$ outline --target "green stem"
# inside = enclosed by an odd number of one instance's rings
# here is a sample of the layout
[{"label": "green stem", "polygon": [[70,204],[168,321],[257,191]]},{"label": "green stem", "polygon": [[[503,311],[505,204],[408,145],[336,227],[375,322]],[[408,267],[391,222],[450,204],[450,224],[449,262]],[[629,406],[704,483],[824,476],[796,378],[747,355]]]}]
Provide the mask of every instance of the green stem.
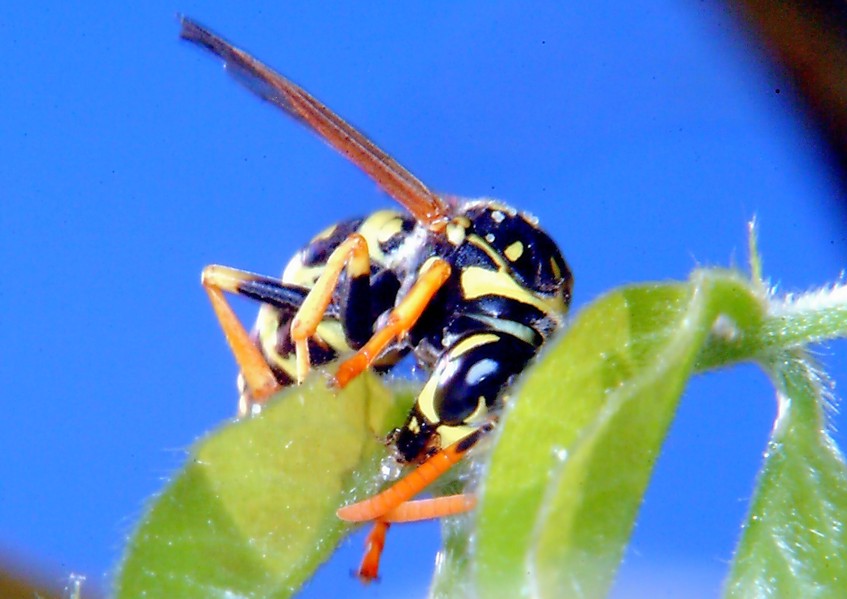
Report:
[{"label": "green stem", "polygon": [[740,308],[734,315],[724,310],[698,357],[695,367],[696,371],[704,371],[737,362],[765,358],[773,353],[814,343],[847,336],[847,286],[841,285],[781,301],[755,295],[748,285],[745,290],[739,285],[730,291],[738,297],[728,302],[726,306]]}]

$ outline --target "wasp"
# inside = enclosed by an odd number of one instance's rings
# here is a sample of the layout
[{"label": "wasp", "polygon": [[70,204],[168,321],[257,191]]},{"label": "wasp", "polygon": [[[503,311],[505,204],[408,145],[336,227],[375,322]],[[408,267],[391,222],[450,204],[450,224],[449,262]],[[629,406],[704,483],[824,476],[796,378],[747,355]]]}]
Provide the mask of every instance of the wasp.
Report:
[{"label": "wasp", "polygon": [[[494,199],[460,200],[434,193],[382,150],[300,87],[192,20],[182,18],[181,37],[219,56],[228,70],[260,97],[305,125],[365,172],[407,211],[381,210],[367,217],[341,221],[318,234],[289,261],[280,279],[216,265],[205,267],[201,279],[239,366],[239,415],[256,411],[280,387],[302,382],[312,367],[338,362],[331,384],[340,389],[367,368],[388,372],[410,353],[428,376],[404,425],[388,436],[399,462],[416,466],[415,470],[376,496],[338,509],[338,517],[351,522],[374,522],[359,575],[365,582],[377,576],[380,557],[389,523],[441,517],[473,509],[474,497],[464,494],[413,501],[413,497],[458,462],[496,423],[507,389],[563,322],[570,303],[573,277],[560,249],[532,217]],[[252,333],[247,332],[228,303],[225,292],[253,299],[262,304]]]}]

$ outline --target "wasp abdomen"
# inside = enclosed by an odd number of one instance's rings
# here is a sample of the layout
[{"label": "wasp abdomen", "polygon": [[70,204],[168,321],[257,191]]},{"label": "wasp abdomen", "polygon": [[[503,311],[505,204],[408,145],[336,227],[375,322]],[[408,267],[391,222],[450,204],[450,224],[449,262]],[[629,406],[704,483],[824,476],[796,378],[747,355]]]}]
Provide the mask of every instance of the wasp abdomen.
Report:
[{"label": "wasp abdomen", "polygon": [[405,461],[417,461],[438,447],[431,446],[435,442],[442,448],[465,436],[489,420],[492,412],[496,412],[502,399],[503,392],[514,376],[523,371],[536,352],[537,347],[511,334],[502,331],[489,330],[469,333],[458,339],[441,354],[429,379],[418,398],[416,406],[404,427],[395,432],[394,439],[401,457]]}]

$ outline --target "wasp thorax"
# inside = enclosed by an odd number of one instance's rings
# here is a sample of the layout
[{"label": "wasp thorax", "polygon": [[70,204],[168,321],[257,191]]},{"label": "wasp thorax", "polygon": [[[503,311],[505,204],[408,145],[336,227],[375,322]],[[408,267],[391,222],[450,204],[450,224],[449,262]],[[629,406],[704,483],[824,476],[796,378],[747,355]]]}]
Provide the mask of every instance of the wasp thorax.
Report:
[{"label": "wasp thorax", "polygon": [[497,254],[515,279],[528,290],[545,295],[561,295],[566,307],[570,300],[570,291],[572,284],[572,274],[557,245],[537,224],[536,219],[499,203],[487,202],[471,203],[464,214],[471,221],[473,234],[483,240],[490,250]]}]

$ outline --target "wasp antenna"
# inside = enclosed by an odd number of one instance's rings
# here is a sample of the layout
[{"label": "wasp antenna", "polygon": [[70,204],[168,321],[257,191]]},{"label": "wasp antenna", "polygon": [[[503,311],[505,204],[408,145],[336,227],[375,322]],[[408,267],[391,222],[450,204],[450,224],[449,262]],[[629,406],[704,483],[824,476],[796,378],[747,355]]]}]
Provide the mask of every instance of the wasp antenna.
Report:
[{"label": "wasp antenna", "polygon": [[180,37],[204,48],[223,59],[226,68],[242,83],[263,99],[275,105],[310,128],[366,173],[385,191],[408,210],[418,222],[435,231],[440,231],[445,227],[449,217],[449,209],[446,203],[392,158],[377,147],[368,139],[304,90],[270,68],[189,18],[180,15],[181,28]]}]

